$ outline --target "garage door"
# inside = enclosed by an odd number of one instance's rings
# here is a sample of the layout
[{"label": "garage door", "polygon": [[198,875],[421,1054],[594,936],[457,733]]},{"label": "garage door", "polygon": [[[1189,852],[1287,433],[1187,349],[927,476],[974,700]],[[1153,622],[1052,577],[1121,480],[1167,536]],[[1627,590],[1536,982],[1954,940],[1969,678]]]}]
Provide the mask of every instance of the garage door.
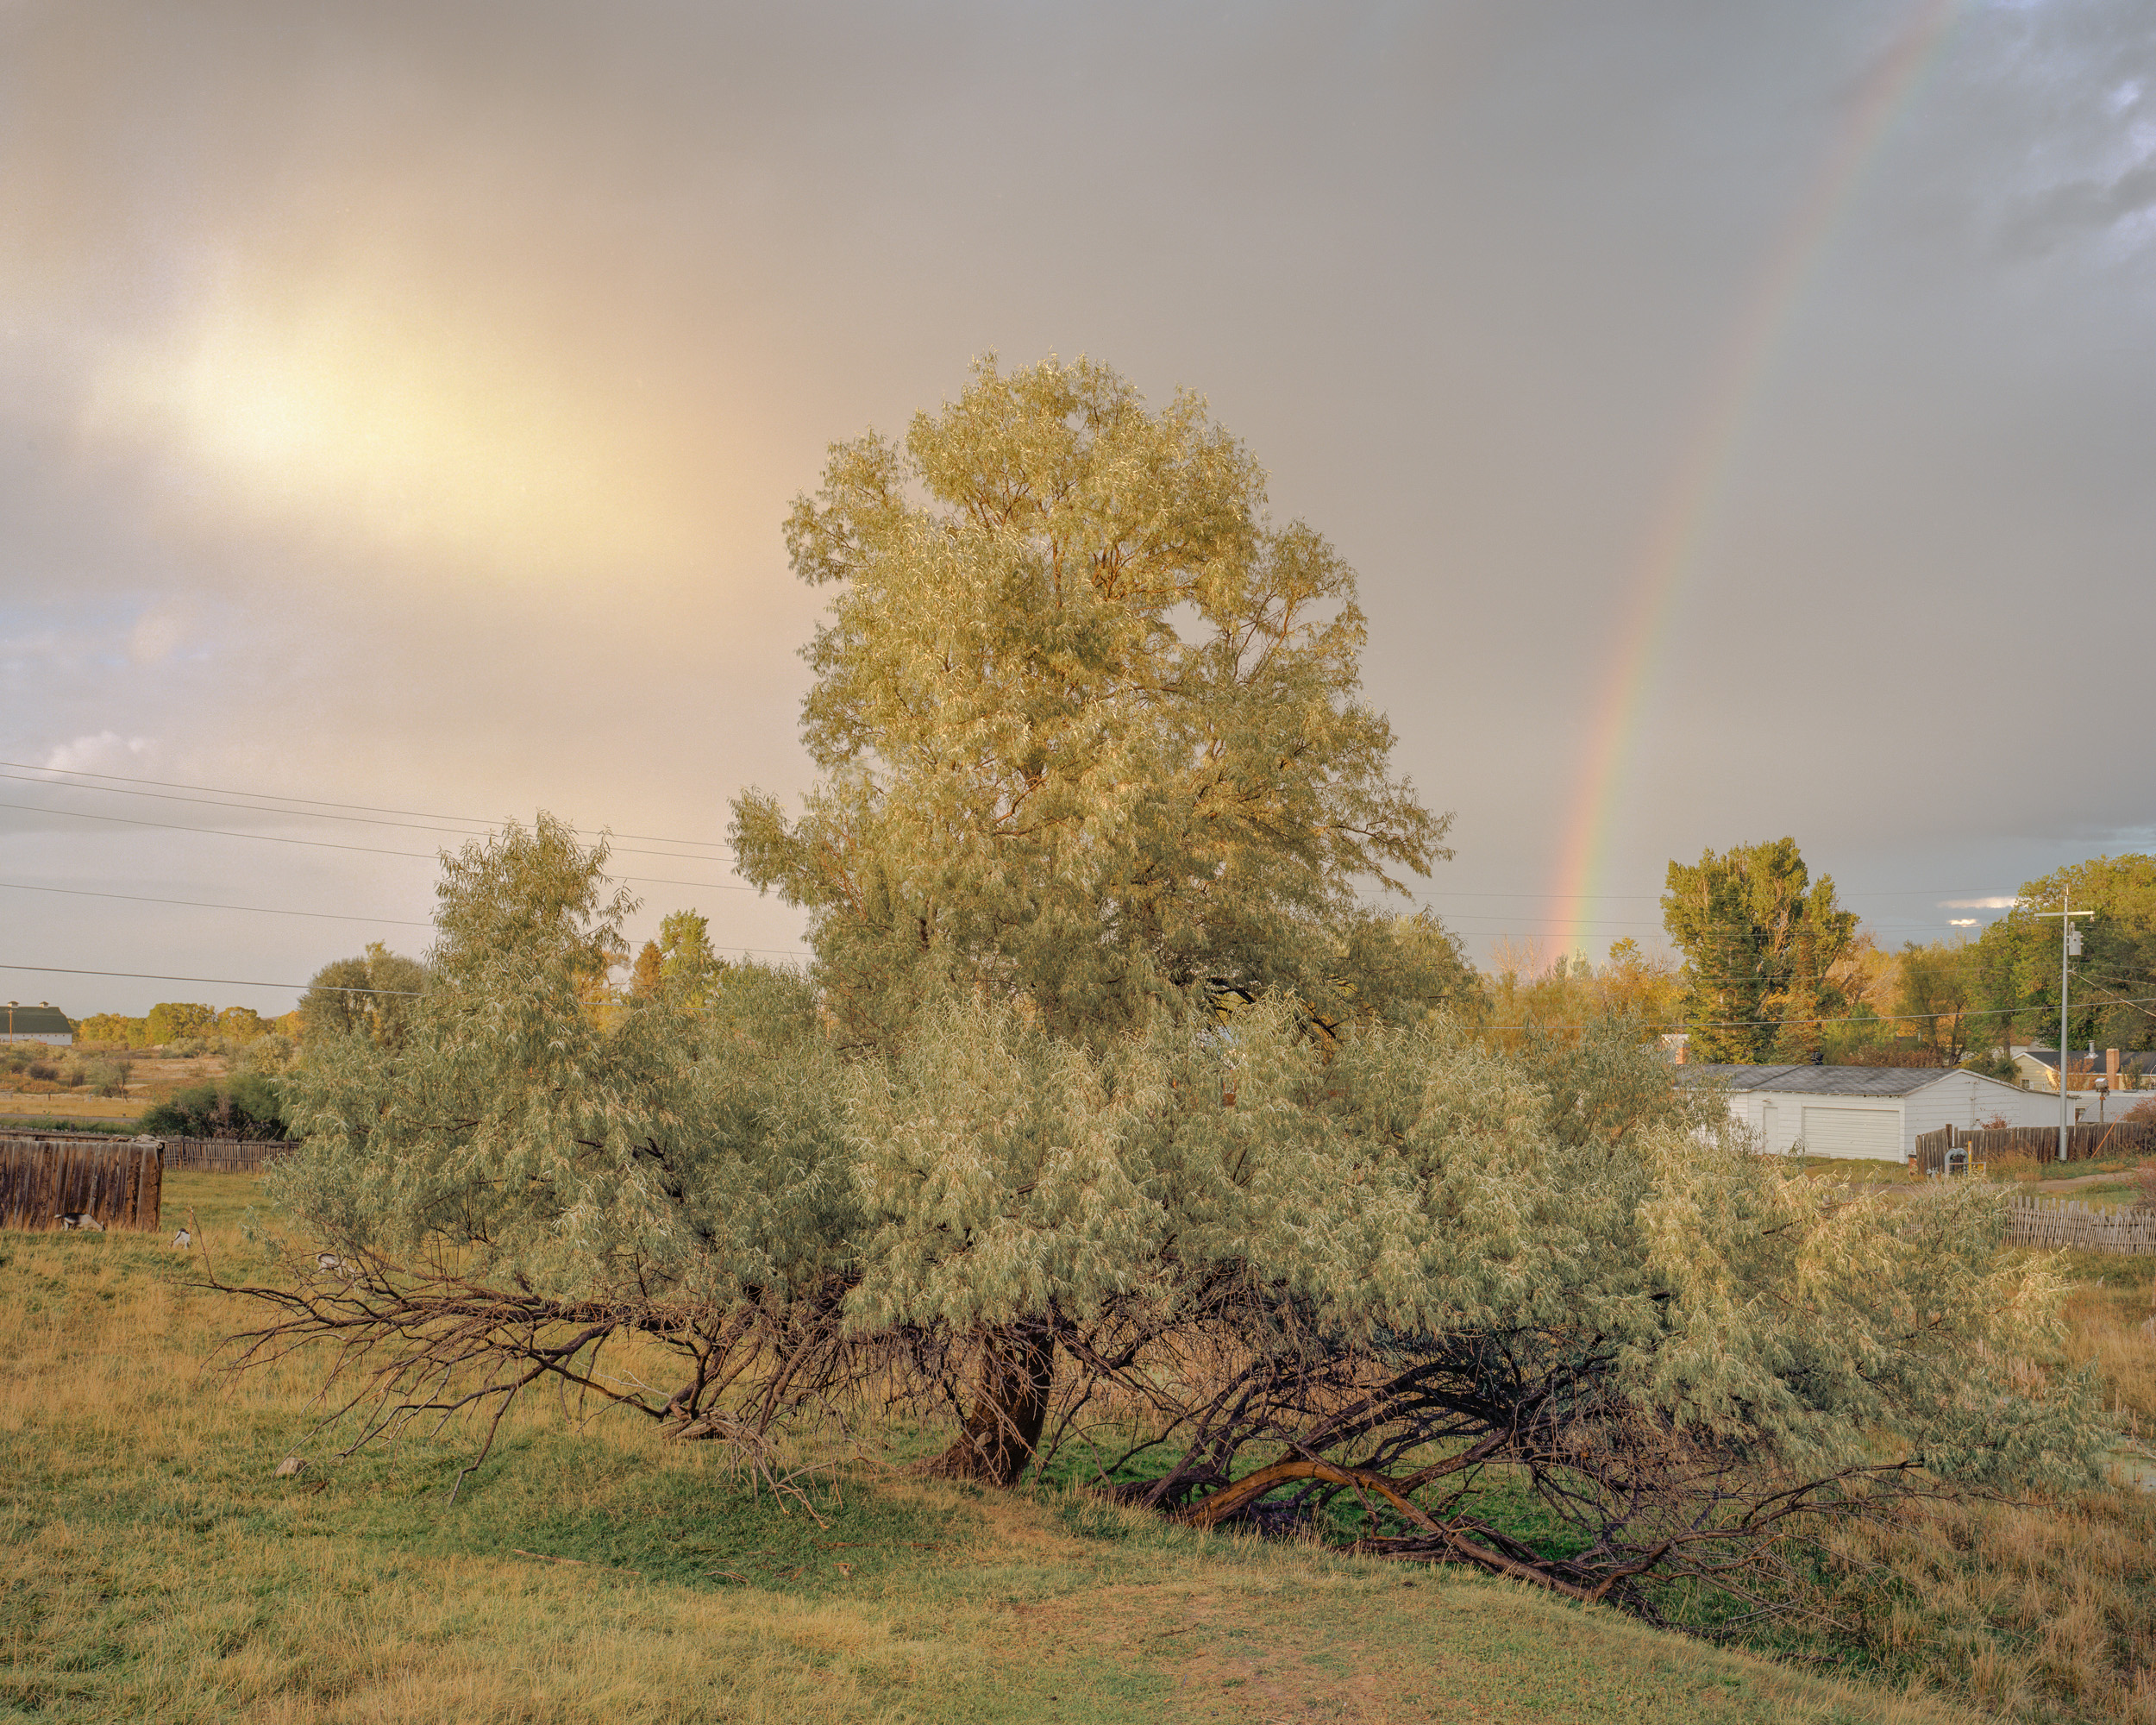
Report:
[{"label": "garage door", "polygon": [[1898,1110],[1807,1105],[1802,1109],[1802,1128],[1805,1151],[1809,1155],[1897,1160],[1902,1157],[1900,1114]]}]

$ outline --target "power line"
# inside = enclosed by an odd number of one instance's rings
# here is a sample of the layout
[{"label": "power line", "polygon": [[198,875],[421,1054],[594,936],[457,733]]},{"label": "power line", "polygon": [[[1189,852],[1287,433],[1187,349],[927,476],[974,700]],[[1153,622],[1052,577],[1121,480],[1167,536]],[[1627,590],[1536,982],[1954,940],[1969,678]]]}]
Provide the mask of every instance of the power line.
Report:
[{"label": "power line", "polygon": [[432,928],[432,922],[409,919],[257,906],[224,905],[206,901],[179,900],[144,895],[127,894],[0,881],[1,888],[225,911],[361,922],[368,924]]},{"label": "power line", "polygon": [[[417,853],[387,849],[275,835],[202,828],[187,825],[0,802],[0,807],[62,818],[125,825],[313,848],[326,848],[364,854],[400,856],[430,862],[438,861],[437,853]],[[667,878],[623,875],[613,878],[648,884],[667,884],[715,890],[759,891],[749,883],[693,882]],[[716,860],[683,857],[675,860]]]},{"label": "power line", "polygon": [[[85,769],[60,768],[0,760],[0,768],[16,768],[26,771],[83,778],[101,779],[121,784],[156,786],[165,789],[204,791],[214,794],[256,798],[266,800],[311,804],[320,807],[357,810],[366,812],[409,816],[415,819],[459,821],[485,826],[495,825],[490,819],[411,811],[269,793],[264,793],[98,773]],[[713,841],[702,841],[666,836],[624,833],[617,836],[648,842],[701,846],[705,849],[731,850]]]},{"label": "power line", "polygon": [[431,853],[416,853],[373,847],[272,835],[231,832],[216,829],[206,829],[179,824],[48,808],[0,801],[0,807],[63,818],[147,827],[317,848],[326,848],[369,854],[411,857],[431,862],[436,860]]},{"label": "power line", "polygon": [[[439,833],[470,839],[486,837],[486,831],[468,831],[466,828],[421,825],[417,822],[264,806],[263,801],[239,802],[159,791],[122,789],[114,787],[71,784],[54,779],[32,777],[25,774],[0,771],[0,780],[61,788],[90,790],[94,794],[123,795],[285,816],[309,820],[330,820]],[[682,855],[673,851],[650,851],[609,844],[611,854],[646,856],[675,860],[721,861],[718,857]],[[686,845],[695,841],[663,841]]]},{"label": "power line", "polygon": [[[1781,1019],[1758,1019],[1720,1021],[1664,1020],[1640,1020],[1644,1027],[1652,1029],[1702,1029],[1722,1028],[1758,1029],[1858,1023],[1871,1024],[2017,1016],[2048,1009],[2041,1006],[1922,1013],[1848,1015],[1841,1018],[1802,1017]],[[1594,1027],[1585,1024],[1533,1024],[1473,1025],[1470,1028],[1483,1030],[1583,1031]],[[2115,1004],[2140,1007],[2156,1002],[2156,995],[2135,1000],[2115,1000]]]},{"label": "power line", "polygon": [[417,998],[420,991],[344,988],[306,983],[273,982],[237,979],[164,975],[157,973],[136,973],[71,968],[0,963],[0,970],[100,976],[270,988],[306,990],[320,986],[326,992],[389,995]]},{"label": "power line", "polygon": [[[225,905],[207,901],[179,900],[145,895],[123,894],[0,881],[0,888],[210,909],[237,913],[269,914],[361,922],[370,925],[431,928],[436,925],[430,921],[284,909],[273,907]],[[762,956],[812,957],[810,949],[761,949],[728,944],[724,950]],[[85,972],[91,974],[121,975],[133,973]]]},{"label": "power line", "polygon": [[[304,803],[317,809],[340,809],[428,820],[452,821],[490,829],[499,823],[490,818],[416,811],[221,787],[213,787],[0,760],[0,768],[53,776],[17,781],[63,784],[66,778],[97,779],[115,784],[151,786],[169,791],[198,791],[216,795],[255,799],[259,812],[290,813],[314,819],[343,819],[347,816],[312,814],[306,809],[258,808],[261,802]],[[1432,887],[1426,890],[1430,897],[1511,899],[1548,903],[1567,899],[1564,894],[1477,890]],[[613,837],[694,847],[733,854],[730,845],[674,836],[617,833]],[[1570,895],[1575,901],[1658,900],[1666,894],[1656,893],[1623,894],[1600,893]],[[1839,889],[1868,897],[1929,895],[1940,888],[1870,890],[1846,887]],[[17,774],[0,772],[0,778],[16,778]],[[214,806],[244,807],[251,805],[225,804]],[[451,831],[444,828],[417,828],[423,831]],[[97,785],[71,787],[97,789]],[[398,822],[367,823],[393,825]],[[571,831],[592,831],[572,826]]]},{"label": "power line", "polygon": [[[0,963],[0,971],[107,977],[307,991],[318,988],[323,991],[418,998],[419,991],[348,988],[312,982],[302,983],[116,971],[84,968],[40,966]],[[808,957],[805,951],[770,949],[730,948],[727,950],[759,953],[766,956]]]}]

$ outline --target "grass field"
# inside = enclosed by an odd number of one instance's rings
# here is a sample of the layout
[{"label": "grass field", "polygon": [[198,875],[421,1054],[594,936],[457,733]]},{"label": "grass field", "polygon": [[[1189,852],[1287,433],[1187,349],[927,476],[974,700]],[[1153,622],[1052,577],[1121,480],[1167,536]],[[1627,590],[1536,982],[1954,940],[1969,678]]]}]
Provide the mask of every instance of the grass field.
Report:
[{"label": "grass field", "polygon": [[36,1095],[0,1092],[0,1126],[18,1132],[34,1129],[62,1130],[85,1124],[93,1129],[110,1124],[137,1121],[150,1105],[145,1099]]},{"label": "grass field", "polygon": [[[1974,1716],[1895,1687],[1849,1684],[1648,1629],[1616,1614],[1459,1573],[1338,1560],[1302,1547],[1186,1533],[1070,1495],[988,1495],[862,1467],[817,1496],[818,1519],[751,1494],[706,1448],[661,1446],[642,1429],[601,1423],[579,1432],[540,1410],[518,1421],[451,1508],[443,1500],[472,1438],[413,1439],[343,1463],[310,1430],[312,1377],[298,1367],[229,1377],[209,1365],[214,1343],[248,1314],[194,1284],[200,1261],[147,1235],[0,1235],[0,1716],[89,1721],[1926,1721]],[[191,1214],[233,1269],[252,1180],[177,1173],[165,1186],[168,1228]],[[296,1478],[273,1475],[286,1454],[309,1458]]]}]

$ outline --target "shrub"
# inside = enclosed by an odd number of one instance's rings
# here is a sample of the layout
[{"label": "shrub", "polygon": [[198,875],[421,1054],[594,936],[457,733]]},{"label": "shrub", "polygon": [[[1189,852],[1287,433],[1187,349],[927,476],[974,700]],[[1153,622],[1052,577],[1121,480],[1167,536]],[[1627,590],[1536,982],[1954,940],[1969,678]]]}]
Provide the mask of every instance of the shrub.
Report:
[{"label": "shrub", "polygon": [[131,1076],[130,1064],[122,1057],[101,1057],[86,1061],[84,1065],[84,1082],[93,1088],[97,1095],[108,1097],[123,1095]]},{"label": "shrub", "polygon": [[[401,1046],[354,1035],[317,1046],[295,1079],[292,1116],[308,1143],[271,1177],[280,1201],[359,1271],[348,1279],[249,1290],[279,1307],[263,1349],[335,1337],[395,1404],[481,1405],[548,1377],[636,1410],[675,1435],[723,1438],[758,1466],[783,1421],[835,1415],[893,1391],[959,1420],[938,1470],[1005,1484],[1066,1451],[1118,1495],[1194,1522],[1332,1527],[1372,1554],[1469,1561],[1576,1596],[1646,1603],[1645,1576],[1712,1571],[1736,1588],[1791,1516],[1924,1490],[2087,1482],[2107,1427],[2059,1355],[2060,1285],[2044,1260],[2002,1258],[2001,1195],[1967,1182],[1887,1201],[1749,1153],[1713,1098],[1684,1093],[1622,1027],[1524,1058],[1482,1050],[1442,1022],[1317,1030],[1294,1000],[1259,999],[1225,1032],[1168,1002],[1127,1033],[1088,1047],[1059,1037],[1024,1002],[928,995],[887,1050],[839,1051],[802,978],[736,965],[695,1013],[659,994],[603,1029],[580,1006],[577,962],[611,914],[597,856],[548,824],[468,850],[442,887],[437,969]],[[681,1387],[648,1392],[617,1383],[598,1352],[634,1334],[678,1352]]]},{"label": "shrub", "polygon": [[281,1139],[286,1136],[283,1099],[274,1081],[248,1074],[222,1082],[208,1082],[187,1087],[145,1113],[139,1129],[152,1135],[206,1138]]}]

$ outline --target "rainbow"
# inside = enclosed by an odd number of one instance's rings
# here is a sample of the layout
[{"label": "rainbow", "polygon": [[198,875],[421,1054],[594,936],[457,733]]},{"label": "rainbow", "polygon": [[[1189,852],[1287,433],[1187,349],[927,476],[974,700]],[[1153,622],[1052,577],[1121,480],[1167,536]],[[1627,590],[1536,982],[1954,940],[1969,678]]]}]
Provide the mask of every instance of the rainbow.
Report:
[{"label": "rainbow", "polygon": [[1957,0],[1921,0],[1907,28],[1872,72],[1803,199],[1768,254],[1746,304],[1730,333],[1633,569],[1624,618],[1597,706],[1558,868],[1551,924],[1560,953],[1583,941],[1595,921],[1590,907],[1601,898],[1613,824],[1630,775],[1645,706],[1672,619],[1708,542],[1752,417],[1804,290],[1815,277],[1854,189],[1945,40]]}]

